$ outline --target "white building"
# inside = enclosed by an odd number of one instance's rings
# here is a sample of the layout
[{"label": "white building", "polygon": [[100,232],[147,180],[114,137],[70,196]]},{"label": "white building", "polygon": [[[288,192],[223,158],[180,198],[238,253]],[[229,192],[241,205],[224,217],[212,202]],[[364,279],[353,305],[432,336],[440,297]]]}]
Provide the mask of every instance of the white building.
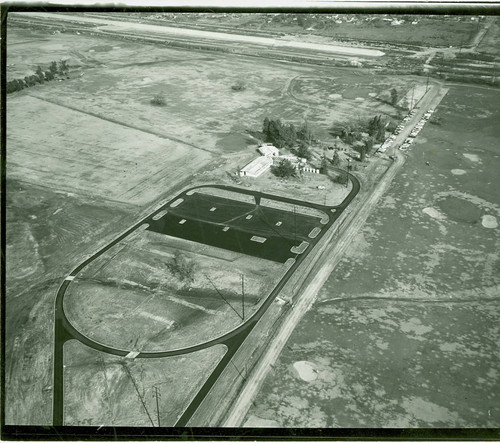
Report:
[{"label": "white building", "polygon": [[247,176],[255,178],[258,177],[268,170],[273,165],[273,161],[271,157],[266,155],[261,157],[257,157],[240,170],[240,176]]},{"label": "white building", "polygon": [[258,148],[258,150],[262,155],[266,156],[270,156],[274,157],[279,156],[279,149],[274,146],[270,144],[265,144]]}]

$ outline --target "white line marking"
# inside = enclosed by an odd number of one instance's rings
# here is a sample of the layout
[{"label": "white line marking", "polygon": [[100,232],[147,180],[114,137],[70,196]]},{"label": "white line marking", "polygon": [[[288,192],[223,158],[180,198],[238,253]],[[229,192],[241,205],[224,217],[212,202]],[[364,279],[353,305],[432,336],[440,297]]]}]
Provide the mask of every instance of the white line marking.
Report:
[{"label": "white line marking", "polygon": [[169,327],[167,328],[171,328],[174,324],[174,321],[169,320],[164,318],[147,312],[141,311],[140,314],[141,316],[146,317],[158,322],[166,324]]},{"label": "white line marking", "polygon": [[251,241],[262,243],[264,243],[267,239],[262,237],[256,236],[255,235],[251,237]]},{"label": "white line marking", "polygon": [[124,357],[130,359],[135,359],[140,353],[139,351],[131,351]]},{"label": "white line marking", "polygon": [[216,207],[213,207],[209,210],[212,212],[216,210]]},{"label": "white line marking", "polygon": [[168,299],[172,301],[191,308],[194,309],[200,310],[209,314],[213,315],[218,313],[219,311],[206,308],[197,304],[191,303],[179,298],[173,296],[169,296]]},{"label": "white line marking", "polygon": [[184,224],[186,221],[186,219],[183,219],[179,221],[179,224]]},{"label": "white line marking", "polygon": [[67,276],[65,279],[65,280],[70,281],[74,280],[75,276]]}]

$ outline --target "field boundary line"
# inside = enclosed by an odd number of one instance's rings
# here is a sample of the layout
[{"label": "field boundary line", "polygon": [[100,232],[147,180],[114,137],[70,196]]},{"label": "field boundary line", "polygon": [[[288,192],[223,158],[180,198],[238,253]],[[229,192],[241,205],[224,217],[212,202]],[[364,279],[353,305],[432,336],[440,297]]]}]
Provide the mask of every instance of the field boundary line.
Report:
[{"label": "field boundary line", "polygon": [[160,138],[169,140],[197,149],[207,152],[211,154],[217,154],[217,152],[204,148],[198,146],[175,137],[164,135],[148,129],[133,125],[122,122],[118,120],[95,113],[91,111],[85,111],[76,107],[65,104],[63,104],[56,100],[46,98],[31,94],[27,94],[27,96],[43,101],[81,113],[131,129],[150,134],[156,136]]}]

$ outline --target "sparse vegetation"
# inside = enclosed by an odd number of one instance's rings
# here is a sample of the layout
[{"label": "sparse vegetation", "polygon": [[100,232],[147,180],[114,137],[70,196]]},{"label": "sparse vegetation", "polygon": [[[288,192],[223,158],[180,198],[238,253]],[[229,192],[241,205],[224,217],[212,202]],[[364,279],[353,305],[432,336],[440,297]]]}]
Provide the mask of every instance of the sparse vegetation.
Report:
[{"label": "sparse vegetation", "polygon": [[173,258],[168,264],[167,262],[167,267],[177,278],[183,282],[189,283],[194,281],[195,274],[196,268],[196,263],[192,260],[188,259],[181,251],[176,250]]},{"label": "sparse vegetation", "polygon": [[161,94],[156,94],[151,100],[151,104],[157,106],[164,106],[166,105],[166,101],[164,96]]},{"label": "sparse vegetation", "polygon": [[246,85],[244,81],[240,79],[235,84],[231,86],[231,89],[235,91],[243,91],[246,89]]}]

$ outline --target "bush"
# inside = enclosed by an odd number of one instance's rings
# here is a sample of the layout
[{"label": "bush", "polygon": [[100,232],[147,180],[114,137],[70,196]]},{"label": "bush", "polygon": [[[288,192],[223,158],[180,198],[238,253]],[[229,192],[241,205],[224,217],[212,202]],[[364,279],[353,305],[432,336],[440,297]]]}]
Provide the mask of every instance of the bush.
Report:
[{"label": "bush", "polygon": [[245,83],[241,80],[240,79],[237,83],[231,86],[232,90],[237,91],[242,91],[246,89],[246,87]]},{"label": "bush", "polygon": [[156,94],[151,100],[151,104],[158,106],[165,106],[166,104],[166,102],[164,96],[160,94]]},{"label": "bush", "polygon": [[186,258],[180,251],[176,251],[173,258],[171,262],[167,263],[167,267],[179,280],[189,282],[193,282],[196,268],[196,263],[193,261]]}]

